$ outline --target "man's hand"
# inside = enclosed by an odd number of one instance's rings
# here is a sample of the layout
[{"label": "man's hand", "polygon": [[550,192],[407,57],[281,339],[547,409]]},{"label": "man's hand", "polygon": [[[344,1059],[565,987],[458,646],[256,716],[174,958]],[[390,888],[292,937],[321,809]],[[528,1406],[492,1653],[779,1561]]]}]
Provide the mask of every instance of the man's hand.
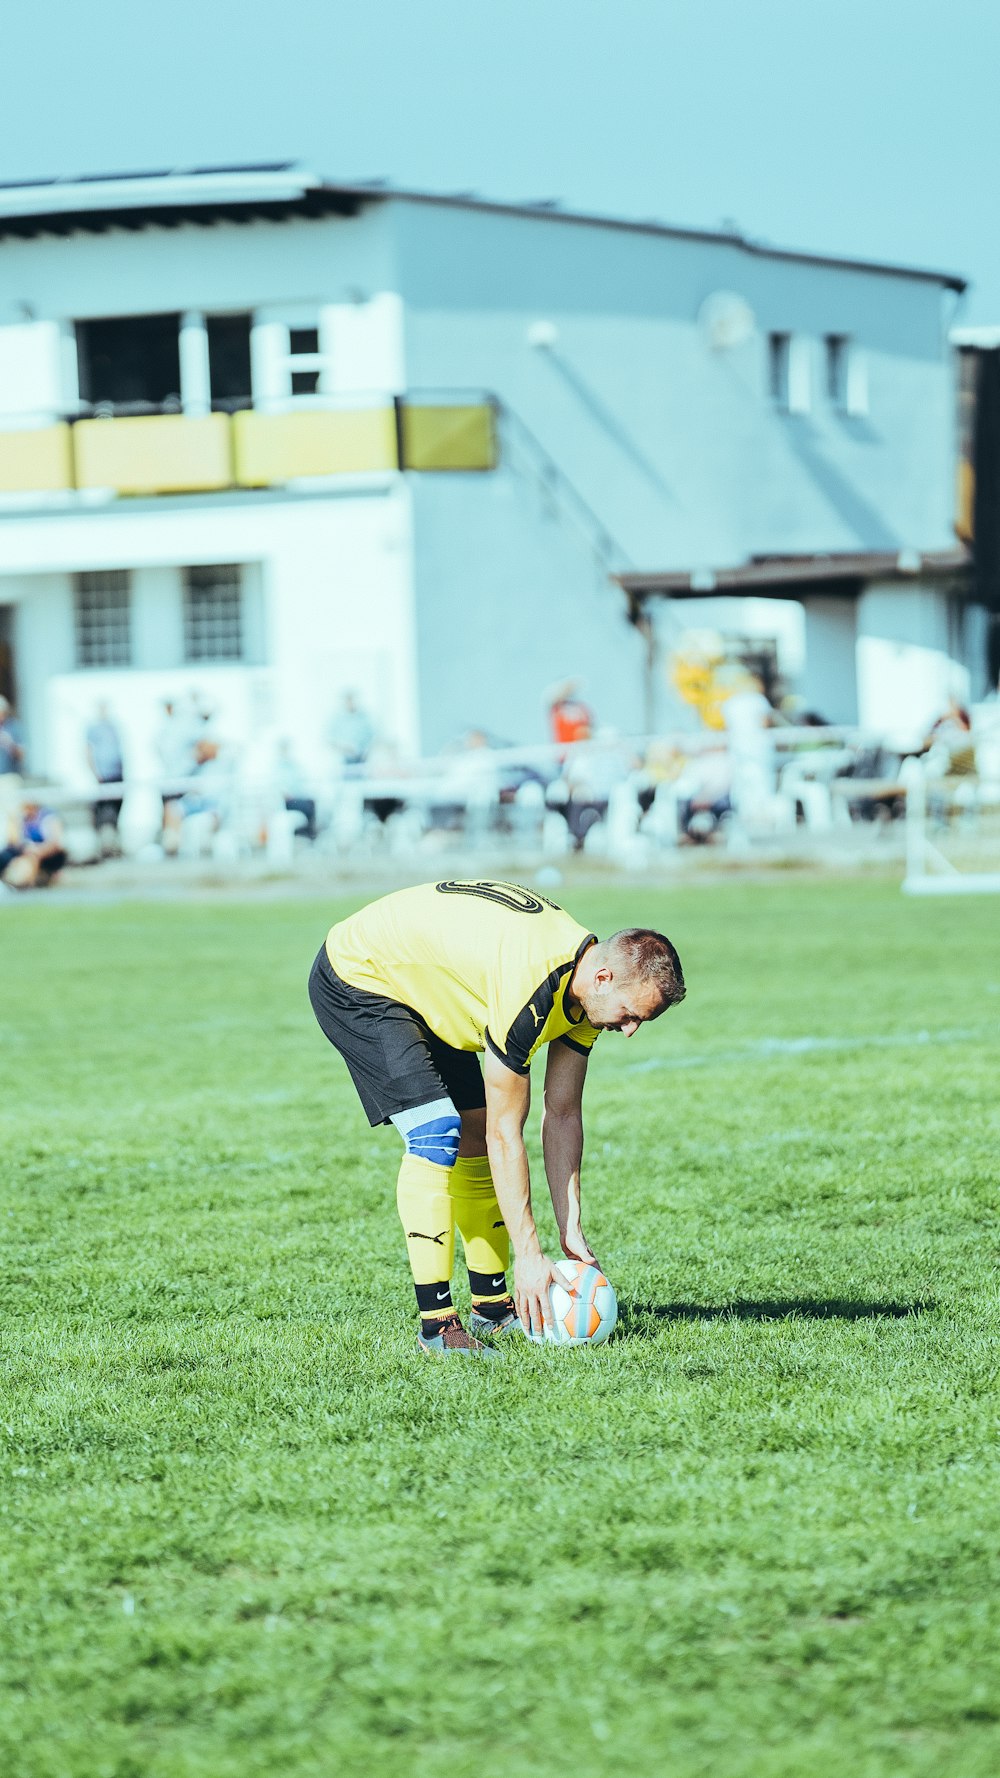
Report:
[{"label": "man's hand", "polygon": [[587,1239],[582,1230],[578,1228],[573,1232],[567,1231],[561,1235],[561,1243],[563,1254],[570,1259],[576,1259],[588,1264],[599,1265]]},{"label": "man's hand", "polygon": [[557,1283],[570,1290],[567,1281],[548,1258],[540,1252],[523,1255],[515,1259],[514,1272],[514,1299],[517,1312],[525,1331],[533,1337],[543,1337],[545,1324],[551,1321],[549,1298],[550,1284]]}]

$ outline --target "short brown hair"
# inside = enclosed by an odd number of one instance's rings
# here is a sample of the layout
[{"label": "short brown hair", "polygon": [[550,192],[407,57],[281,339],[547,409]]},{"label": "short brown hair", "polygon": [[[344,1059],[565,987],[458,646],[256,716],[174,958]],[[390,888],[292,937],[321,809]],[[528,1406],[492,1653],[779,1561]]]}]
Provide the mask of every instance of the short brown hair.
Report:
[{"label": "short brown hair", "polygon": [[628,928],[614,933],[608,943],[625,957],[629,976],[656,984],[662,993],[665,1007],[676,1005],[685,997],[686,989],[680,960],[675,948],[666,936],[652,929]]}]

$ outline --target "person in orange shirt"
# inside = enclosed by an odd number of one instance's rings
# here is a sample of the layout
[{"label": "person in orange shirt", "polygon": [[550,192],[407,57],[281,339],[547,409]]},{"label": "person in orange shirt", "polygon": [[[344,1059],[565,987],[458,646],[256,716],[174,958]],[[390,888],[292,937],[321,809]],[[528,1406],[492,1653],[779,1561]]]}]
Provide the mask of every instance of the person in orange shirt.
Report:
[{"label": "person in orange shirt", "polygon": [[593,715],[579,695],[580,686],[578,681],[570,680],[556,689],[549,706],[549,721],[552,740],[561,746],[589,740],[593,732]]}]

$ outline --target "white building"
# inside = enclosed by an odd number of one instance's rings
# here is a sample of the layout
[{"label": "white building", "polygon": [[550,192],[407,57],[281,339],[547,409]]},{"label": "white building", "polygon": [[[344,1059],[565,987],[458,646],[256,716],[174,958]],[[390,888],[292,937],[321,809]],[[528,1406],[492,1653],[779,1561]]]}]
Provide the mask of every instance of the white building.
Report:
[{"label": "white building", "polygon": [[297,167],[259,167],[0,187],[0,686],[15,693],[36,771],[70,774],[80,765],[83,727],[99,697],[108,697],[129,734],[131,770],[146,767],[161,698],[199,693],[234,740],[287,733],[301,758],[317,762],[340,694],[356,689],[387,741],[407,753],[430,752],[472,725],[514,740],[543,739],[545,688],[578,675],[602,718],[627,731],[677,720],[659,658],[687,616],[677,603],[731,591],[742,599],[725,621],[772,637],[807,698],[833,720],[918,729],[977,671],[979,637],[953,533],[955,450],[947,312],[960,278],[771,250],[736,237],[323,181]]}]

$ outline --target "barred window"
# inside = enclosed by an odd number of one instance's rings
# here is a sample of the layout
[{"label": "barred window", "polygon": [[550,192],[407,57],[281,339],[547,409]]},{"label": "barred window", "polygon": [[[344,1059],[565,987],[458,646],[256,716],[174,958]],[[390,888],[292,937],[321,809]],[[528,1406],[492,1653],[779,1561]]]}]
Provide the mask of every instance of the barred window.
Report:
[{"label": "barred window", "polygon": [[185,571],[184,592],[184,657],[186,661],[223,661],[244,659],[242,592],[242,573],[239,565],[191,566]]},{"label": "barred window", "polygon": [[130,614],[130,576],[125,570],[78,573],[75,577],[74,593],[76,665],[82,668],[95,667],[128,666],[132,660]]}]

